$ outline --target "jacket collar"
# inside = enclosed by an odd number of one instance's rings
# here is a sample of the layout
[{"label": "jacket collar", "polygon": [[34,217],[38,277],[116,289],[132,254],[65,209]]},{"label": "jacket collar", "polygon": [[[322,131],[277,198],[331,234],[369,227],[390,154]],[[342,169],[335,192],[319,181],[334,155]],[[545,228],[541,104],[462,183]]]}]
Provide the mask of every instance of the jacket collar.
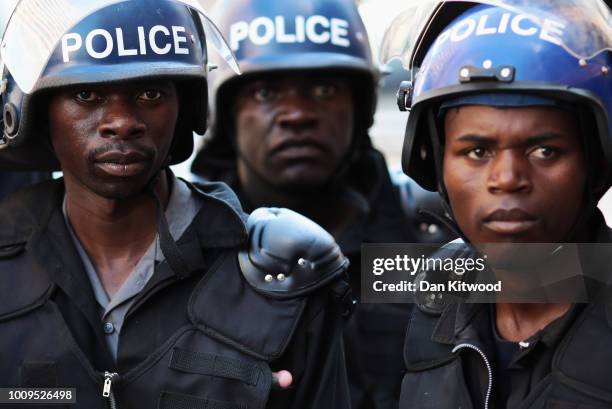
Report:
[{"label": "jacket collar", "polygon": [[224,182],[204,182],[193,184],[186,182],[192,191],[205,202],[191,225],[197,232],[201,248],[212,248],[235,247],[245,245],[248,239],[246,224],[247,215],[243,210],[236,195]]},{"label": "jacket collar", "polygon": [[[49,228],[50,222],[58,211],[61,217],[61,205],[65,191],[62,179],[58,179],[29,187],[8,198],[0,206],[0,248],[18,244],[30,243],[34,236],[39,236]],[[202,247],[217,248],[239,246],[247,241],[247,232],[245,223],[246,217],[235,194],[224,183],[212,182],[206,182],[195,185],[187,183],[191,190],[203,200],[204,204],[190,227],[196,230]],[[65,230],[65,226],[54,225],[53,229]]]}]

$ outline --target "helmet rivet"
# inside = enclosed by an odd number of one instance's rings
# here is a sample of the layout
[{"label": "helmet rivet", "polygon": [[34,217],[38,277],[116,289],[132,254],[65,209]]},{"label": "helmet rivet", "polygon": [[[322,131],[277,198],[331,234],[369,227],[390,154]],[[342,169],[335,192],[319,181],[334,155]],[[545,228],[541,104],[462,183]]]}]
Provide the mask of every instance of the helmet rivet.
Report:
[{"label": "helmet rivet", "polygon": [[303,267],[305,267],[307,264],[307,260],[303,259],[305,258],[301,258],[298,260],[298,264]]},{"label": "helmet rivet", "polygon": [[192,34],[190,37],[192,43],[195,44],[196,42],[195,36]]},{"label": "helmet rivet", "polygon": [[17,134],[18,128],[18,116],[17,111],[15,107],[12,103],[5,103],[3,111],[4,133],[9,137],[13,137]]},{"label": "helmet rivet", "polygon": [[428,157],[427,146],[423,144],[420,148],[420,156],[421,160],[426,161]]},{"label": "helmet rivet", "polygon": [[483,62],[483,68],[488,69],[490,69],[491,68],[493,64],[491,60],[489,59],[488,59]]},{"label": "helmet rivet", "polygon": [[460,70],[460,77],[465,78],[469,78],[470,72],[468,68],[464,68]]},{"label": "helmet rivet", "polygon": [[267,274],[265,277],[265,281],[268,282],[274,281],[272,280],[274,279],[273,276],[271,274]]},{"label": "helmet rivet", "polygon": [[602,66],[602,70],[601,68],[603,74],[605,75],[609,74],[609,68],[606,66]]},{"label": "helmet rivet", "polygon": [[284,281],[286,278],[287,277],[283,274],[281,273],[277,275],[277,280],[280,281]]},{"label": "helmet rivet", "polygon": [[511,70],[508,68],[503,68],[500,73],[503,78],[508,78],[511,74]]},{"label": "helmet rivet", "polygon": [[579,61],[579,65],[582,67],[586,67],[587,65],[587,61],[585,59],[581,58]]}]

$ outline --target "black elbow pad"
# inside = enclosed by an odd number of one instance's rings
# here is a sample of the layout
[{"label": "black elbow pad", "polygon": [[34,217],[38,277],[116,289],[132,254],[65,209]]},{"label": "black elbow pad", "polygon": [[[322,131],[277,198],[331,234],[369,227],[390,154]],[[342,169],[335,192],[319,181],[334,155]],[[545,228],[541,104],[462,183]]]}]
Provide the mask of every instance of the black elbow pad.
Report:
[{"label": "black elbow pad", "polygon": [[249,240],[248,248],[239,252],[238,257],[240,268],[244,277],[256,291],[270,298],[283,299],[302,296],[331,283],[343,277],[349,263],[332,236],[319,225],[298,213],[285,208],[258,208],[250,215],[247,221]]}]

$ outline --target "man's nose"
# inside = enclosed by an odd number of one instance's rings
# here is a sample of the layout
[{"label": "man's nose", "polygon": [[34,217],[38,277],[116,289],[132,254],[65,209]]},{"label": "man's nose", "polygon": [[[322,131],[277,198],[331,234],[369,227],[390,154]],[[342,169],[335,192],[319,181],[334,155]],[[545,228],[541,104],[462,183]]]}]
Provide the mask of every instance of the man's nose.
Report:
[{"label": "man's nose", "polygon": [[528,164],[528,159],[519,153],[511,151],[501,151],[493,158],[488,179],[487,186],[490,193],[525,193],[531,191],[532,185],[529,175]]},{"label": "man's nose", "polygon": [[109,138],[114,137],[124,139],[133,139],[142,136],[146,130],[146,125],[139,116],[138,109],[135,101],[131,101],[129,98],[113,97],[108,98],[104,104],[102,116],[99,126],[99,132],[101,136]]},{"label": "man's nose", "polygon": [[280,101],[279,113],[276,120],[281,127],[297,129],[314,127],[318,125],[319,119],[315,106],[313,106],[316,102],[298,93],[289,93]]}]

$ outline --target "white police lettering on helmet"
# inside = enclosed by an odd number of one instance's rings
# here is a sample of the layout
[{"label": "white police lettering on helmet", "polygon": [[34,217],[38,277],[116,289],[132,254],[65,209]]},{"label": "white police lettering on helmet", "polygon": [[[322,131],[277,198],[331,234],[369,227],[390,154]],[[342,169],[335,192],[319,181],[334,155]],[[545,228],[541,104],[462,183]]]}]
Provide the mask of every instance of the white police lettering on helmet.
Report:
[{"label": "white police lettering on helmet", "polygon": [[[68,33],[62,36],[61,42],[63,59],[66,63],[70,61],[70,54],[81,49],[84,45],[87,54],[93,58],[98,59],[108,58],[116,48],[116,55],[120,57],[125,56],[146,55],[149,49],[155,54],[162,55],[167,54],[174,49],[174,54],[189,54],[189,49],[181,45],[188,42],[185,33],[185,27],[179,26],[173,26],[169,28],[162,25],[154,25],[149,31],[147,36],[144,27],[137,26],[138,48],[125,48],[124,33],[122,29],[118,27],[115,29],[114,36],[109,31],[102,29],[95,29],[89,32],[85,37],[84,44],[82,36],[78,33]],[[103,47],[94,48],[94,41],[98,36],[104,40]]]},{"label": "white police lettering on helmet", "polygon": [[350,41],[348,37],[349,22],[343,19],[335,18],[330,19],[321,15],[313,15],[306,18],[298,14],[294,20],[294,32],[288,32],[284,16],[277,16],[273,19],[263,16],[255,18],[251,22],[241,21],[231,24],[229,37],[232,51],[237,51],[240,47],[240,43],[248,38],[253,45],[267,45],[273,40],[277,43],[303,43],[307,41],[317,44],[330,43],[337,46],[350,47]]},{"label": "white police lettering on helmet", "polygon": [[449,40],[452,42],[460,42],[472,36],[481,36],[501,34],[505,34],[509,30],[514,33],[521,36],[537,36],[541,39],[556,45],[562,45],[565,26],[562,22],[549,19],[540,19],[536,16],[525,14],[514,14],[509,12],[503,14],[498,21],[491,21],[490,15],[484,14],[477,20],[473,18],[467,18],[462,20],[449,29],[442,33],[437,40],[437,44],[441,44]]}]

